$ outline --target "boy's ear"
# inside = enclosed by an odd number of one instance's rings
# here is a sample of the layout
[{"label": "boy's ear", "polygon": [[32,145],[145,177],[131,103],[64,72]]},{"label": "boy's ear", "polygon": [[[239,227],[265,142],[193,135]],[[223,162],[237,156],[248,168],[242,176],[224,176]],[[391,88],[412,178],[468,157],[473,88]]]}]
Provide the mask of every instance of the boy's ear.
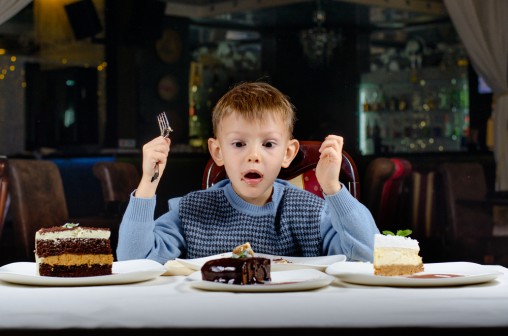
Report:
[{"label": "boy's ear", "polygon": [[208,146],[209,152],[212,158],[217,166],[223,166],[224,164],[220,147],[220,144],[218,140],[214,138],[209,138],[208,141]]},{"label": "boy's ear", "polygon": [[294,139],[290,139],[292,140],[289,140],[285,155],[281,167],[286,168],[290,165],[292,161],[296,156],[299,150],[300,145],[299,144],[298,140]]}]

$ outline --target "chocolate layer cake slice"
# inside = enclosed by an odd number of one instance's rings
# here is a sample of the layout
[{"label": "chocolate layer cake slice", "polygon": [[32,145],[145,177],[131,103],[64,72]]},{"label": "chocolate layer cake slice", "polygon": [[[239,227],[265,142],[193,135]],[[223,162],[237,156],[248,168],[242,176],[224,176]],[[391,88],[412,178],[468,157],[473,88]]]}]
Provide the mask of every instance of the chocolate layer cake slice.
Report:
[{"label": "chocolate layer cake slice", "polygon": [[36,232],[35,254],[37,269],[40,275],[44,276],[67,277],[82,277],[104,275],[112,274],[113,256],[110,241],[110,229],[104,228],[80,227],[74,224],[67,224],[60,227],[42,228]]}]

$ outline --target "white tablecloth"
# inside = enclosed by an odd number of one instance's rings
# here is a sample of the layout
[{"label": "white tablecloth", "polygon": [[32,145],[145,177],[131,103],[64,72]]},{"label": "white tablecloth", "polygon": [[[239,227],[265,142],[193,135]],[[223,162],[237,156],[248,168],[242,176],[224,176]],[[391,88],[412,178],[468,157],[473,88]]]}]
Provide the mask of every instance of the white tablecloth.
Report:
[{"label": "white tablecloth", "polygon": [[201,291],[190,287],[184,276],[161,277],[137,284],[84,287],[43,287],[16,285],[0,281],[0,330],[24,329],[111,328],[155,328],[159,329],[190,328],[350,328],[408,327],[455,328],[483,327],[508,328],[508,269],[500,266],[487,266],[504,274],[490,283],[456,287],[426,288],[404,288],[352,285],[339,282],[321,289],[302,292],[268,293],[241,293]]}]

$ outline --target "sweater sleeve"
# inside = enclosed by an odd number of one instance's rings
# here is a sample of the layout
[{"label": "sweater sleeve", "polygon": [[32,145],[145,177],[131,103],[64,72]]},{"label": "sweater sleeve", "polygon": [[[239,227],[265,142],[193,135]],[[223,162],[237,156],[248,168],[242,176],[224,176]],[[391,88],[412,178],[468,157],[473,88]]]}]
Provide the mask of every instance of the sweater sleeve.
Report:
[{"label": "sweater sleeve", "polygon": [[154,219],[156,200],[155,196],[151,198],[138,198],[132,193],[127,207],[121,222],[119,232],[119,239],[117,249],[117,258],[119,261],[133,259],[152,259],[163,264],[167,261],[180,256],[186,248],[181,228],[178,214],[180,197],[169,200],[169,211],[164,214],[155,220]]},{"label": "sweater sleeve", "polygon": [[333,195],[325,195],[326,204],[323,210],[321,224],[321,234],[323,241],[323,255],[344,254],[348,260],[363,261],[373,261],[373,253],[374,235],[379,232],[371,213],[364,205],[351,195],[347,189],[343,186],[339,192]]}]

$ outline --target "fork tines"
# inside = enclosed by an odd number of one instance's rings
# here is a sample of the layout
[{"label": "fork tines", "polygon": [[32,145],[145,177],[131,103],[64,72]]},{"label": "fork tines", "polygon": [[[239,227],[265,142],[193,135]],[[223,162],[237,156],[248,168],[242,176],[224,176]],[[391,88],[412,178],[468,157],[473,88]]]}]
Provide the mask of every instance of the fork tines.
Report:
[{"label": "fork tines", "polygon": [[157,118],[162,136],[165,137],[169,136],[169,133],[173,131],[170,125],[169,126],[169,122],[165,112],[161,112],[157,117]]}]

